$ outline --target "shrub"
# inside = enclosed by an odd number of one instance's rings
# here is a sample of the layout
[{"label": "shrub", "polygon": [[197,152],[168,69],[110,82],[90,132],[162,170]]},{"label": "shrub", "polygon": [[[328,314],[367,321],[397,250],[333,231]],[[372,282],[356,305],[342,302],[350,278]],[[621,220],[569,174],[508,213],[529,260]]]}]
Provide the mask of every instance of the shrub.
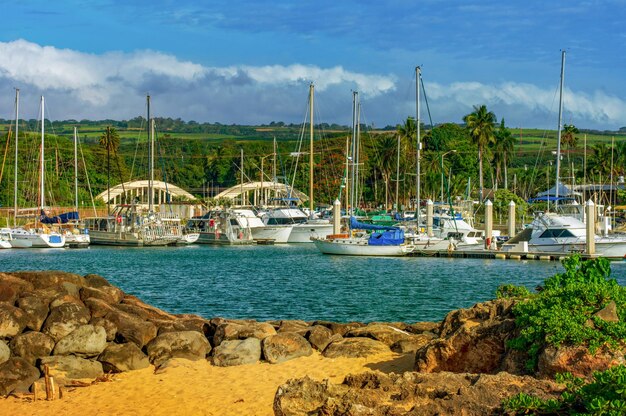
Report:
[{"label": "shrub", "polygon": [[527,298],[531,296],[531,294],[527,288],[523,286],[518,286],[510,284],[505,284],[507,285],[502,285],[497,288],[496,295],[497,299],[508,298]]}]

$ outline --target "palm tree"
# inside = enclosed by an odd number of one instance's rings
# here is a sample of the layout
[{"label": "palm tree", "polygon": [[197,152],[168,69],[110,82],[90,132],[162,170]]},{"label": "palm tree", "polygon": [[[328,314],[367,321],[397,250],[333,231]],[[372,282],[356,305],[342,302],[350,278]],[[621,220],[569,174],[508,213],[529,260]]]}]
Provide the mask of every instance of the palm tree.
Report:
[{"label": "palm tree", "polygon": [[381,172],[385,186],[385,210],[387,209],[389,201],[389,185],[392,171],[395,171],[397,160],[397,139],[392,135],[382,135],[375,138],[371,146],[372,162],[375,169]]},{"label": "palm tree", "polygon": [[489,144],[494,141],[494,125],[497,119],[494,113],[487,110],[486,104],[480,106],[474,106],[474,112],[470,113],[463,117],[463,121],[464,121],[472,139],[472,142],[477,145],[478,149],[479,167],[479,183],[480,193],[479,198],[482,203],[484,186],[483,177],[483,155]]},{"label": "palm tree", "polygon": [[495,133],[495,139],[493,149],[494,160],[493,160],[496,167],[496,189],[500,179],[501,171],[504,170],[504,189],[508,189],[508,171],[507,173],[508,166],[508,162],[511,158],[513,154],[515,143],[515,139],[512,135],[509,129],[506,128],[504,118],[502,118],[499,129]]},{"label": "palm tree", "polygon": [[570,149],[576,148],[578,139],[575,134],[579,134],[579,130],[574,125],[570,125],[564,124],[563,129],[561,135],[561,145],[566,146]]},{"label": "palm tree", "polygon": [[411,117],[407,117],[405,123],[401,125],[397,125],[397,132],[401,138],[406,139],[410,142],[414,138],[416,137],[416,124],[415,119]]},{"label": "palm tree", "polygon": [[602,180],[603,176],[605,179],[610,175],[611,161],[611,149],[604,144],[600,143],[593,146],[593,154],[590,159],[588,163],[588,167],[589,173],[597,175],[597,179]]},{"label": "palm tree", "polygon": [[[110,189],[110,156],[111,152],[116,153],[119,147],[120,143],[120,139],[118,134],[115,128],[107,126],[106,131],[100,136],[99,144],[106,150],[107,154],[107,191],[111,190]],[[109,208],[110,198],[110,194],[108,191],[107,200],[107,211],[110,212],[110,206]],[[118,162],[118,169],[119,167],[119,160]],[[122,193],[125,195],[125,192]]]}]

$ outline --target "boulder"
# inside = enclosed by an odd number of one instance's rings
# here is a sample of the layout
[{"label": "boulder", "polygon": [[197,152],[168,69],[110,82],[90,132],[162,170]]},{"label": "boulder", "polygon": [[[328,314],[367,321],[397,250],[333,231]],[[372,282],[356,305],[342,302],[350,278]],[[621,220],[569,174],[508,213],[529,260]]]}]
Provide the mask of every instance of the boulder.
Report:
[{"label": "boulder", "polygon": [[101,353],[97,360],[102,363],[104,372],[122,372],[136,370],[149,367],[150,363],[148,357],[133,343],[127,343],[123,344],[111,344]]},{"label": "boulder", "polygon": [[92,318],[98,318],[106,316],[109,313],[116,310],[116,309],[105,301],[101,299],[95,298],[88,298],[84,300],[85,306],[90,310]]},{"label": "boulder", "polygon": [[217,326],[213,339],[214,346],[220,345],[225,340],[232,340],[254,338],[261,340],[271,335],[275,335],[276,331],[273,326],[267,323],[252,321],[233,321],[223,323]]},{"label": "boulder", "polygon": [[436,322],[418,322],[416,323],[410,324],[406,326],[405,330],[410,333],[419,334],[426,332],[438,333],[439,329],[440,323]]},{"label": "boulder", "polygon": [[261,341],[257,338],[248,338],[244,340],[228,340],[222,341],[220,345],[214,348],[213,353],[213,364],[217,366],[231,366],[257,363],[261,357]]},{"label": "boulder", "polygon": [[25,318],[26,327],[34,331],[40,331],[49,313],[48,302],[36,296],[29,295],[18,299],[17,306],[26,313]]},{"label": "boulder", "polygon": [[262,348],[264,359],[273,364],[279,363],[303,356],[308,356],[312,354],[312,348],[308,341],[302,336],[292,332],[286,332],[266,337],[262,342]]},{"label": "boulder", "polygon": [[112,286],[108,281],[107,279],[99,275],[95,274],[88,274],[84,276],[84,280],[87,286],[94,288],[101,288],[107,286]]},{"label": "boulder", "polygon": [[153,365],[158,366],[169,359],[174,358],[183,358],[191,360],[196,360],[205,359],[211,350],[211,346],[204,335],[195,331],[182,331],[178,332],[170,332],[162,334],[153,339],[147,346],[148,358]]},{"label": "boulder", "polygon": [[91,317],[88,309],[84,306],[73,303],[65,303],[52,309],[44,324],[41,331],[49,335],[56,341],[58,341],[79,327],[88,323]]},{"label": "boulder", "polygon": [[98,288],[88,287],[82,287],[80,290],[80,299],[84,301],[90,298],[99,299],[109,304],[116,304],[120,302],[124,297],[124,293],[119,289],[113,286],[103,286]]},{"label": "boulder", "polygon": [[285,320],[281,321],[277,329],[277,333],[291,332],[296,333],[304,337],[311,328],[306,322],[297,320]]},{"label": "boulder", "polygon": [[511,312],[512,301],[508,299],[503,299],[475,305],[468,309],[460,309],[449,313],[441,324],[440,337],[433,340],[418,350],[416,354],[415,370],[421,372],[435,372],[446,371],[462,373],[468,372],[475,373],[488,373],[492,374],[502,370],[506,359],[507,349],[506,344],[509,339],[515,336],[516,331],[515,319]]},{"label": "boulder", "polygon": [[121,311],[113,310],[106,315],[105,318],[115,324],[117,329],[116,341],[121,343],[128,342],[133,342],[140,348],[141,348],[157,336],[157,329],[155,325],[149,322],[145,321]]},{"label": "boulder", "polygon": [[2,340],[0,340],[0,364],[4,363],[5,362],[9,359],[11,355],[11,351],[8,345]]},{"label": "boulder", "polygon": [[601,348],[592,354],[587,347],[582,346],[570,347],[557,347],[547,346],[540,354],[538,358],[537,373],[538,377],[544,377],[553,378],[556,374],[561,373],[568,372],[577,377],[589,377],[596,371],[604,371],[616,365],[623,365],[626,360],[623,351],[613,351],[605,347]]},{"label": "boulder", "polygon": [[617,307],[615,301],[612,300],[602,309],[593,315],[606,322],[613,322],[615,323],[620,321],[619,316],[617,312]]},{"label": "boulder", "polygon": [[357,322],[344,323],[340,323],[324,321],[316,321],[311,325],[321,325],[326,327],[330,329],[333,334],[338,334],[343,337],[346,333],[353,329],[365,326],[365,324]]},{"label": "boulder", "polygon": [[353,329],[347,332],[344,336],[345,338],[356,337],[365,337],[380,341],[389,346],[398,341],[410,339],[411,335],[409,333],[389,325],[379,324],[375,324]]},{"label": "boulder", "polygon": [[32,283],[35,289],[46,288],[53,286],[58,286],[64,283],[70,283],[80,287],[85,286],[86,282],[82,276],[76,274],[60,271],[20,271],[16,272],[11,272],[12,275]]},{"label": "boulder", "polygon": [[54,340],[49,336],[41,332],[29,331],[21,334],[13,338],[10,344],[10,347],[14,355],[22,358],[29,362],[30,364],[35,365],[37,360],[42,357],[46,357],[50,355],[55,345]]},{"label": "boulder", "polygon": [[330,342],[340,340],[342,336],[336,335],[339,339],[333,339],[333,335],[332,331],[328,328],[324,326],[320,325],[315,325],[308,331],[307,336],[308,341],[312,347],[319,351],[323,351]]},{"label": "boulder", "polygon": [[177,317],[162,310],[146,303],[142,301],[138,298],[134,296],[130,295],[125,295],[119,306],[120,308],[129,307],[133,309],[128,309],[128,313],[133,313],[139,316],[145,316],[145,319],[155,319],[176,320]]},{"label": "boulder", "polygon": [[82,325],[58,341],[53,351],[53,355],[67,355],[71,354],[83,357],[93,357],[99,355],[105,349],[107,336],[104,328],[100,326],[88,325]]},{"label": "boulder", "polygon": [[49,356],[41,359],[39,367],[42,371],[47,364],[49,371],[49,375],[54,377],[56,382],[60,385],[71,385],[76,384],[89,383],[93,381],[104,374],[102,364],[98,361],[86,359],[74,356]]},{"label": "boulder", "polygon": [[424,374],[407,372],[403,374],[366,373],[347,376],[342,384],[332,384],[327,381],[315,381],[307,377],[290,380],[278,388],[273,403],[274,416],[336,415],[368,415],[372,416],[413,415],[496,415],[505,414],[502,404],[503,399],[522,393],[536,395],[545,399],[557,398],[563,388],[552,382],[511,375],[503,372],[495,375],[457,374],[452,373]]},{"label": "boulder", "polygon": [[14,392],[27,392],[32,384],[40,377],[40,371],[26,360],[20,357],[12,357],[0,365],[0,396],[6,396]]},{"label": "boulder", "polygon": [[0,338],[11,338],[22,332],[26,326],[27,318],[25,312],[18,308],[5,303],[0,303]]},{"label": "boulder", "polygon": [[9,274],[0,273],[0,302],[4,302],[13,305],[22,293],[34,290],[34,286],[29,282]]},{"label": "boulder", "polygon": [[402,339],[397,341],[390,346],[390,349],[395,352],[400,353],[416,352],[417,351],[431,341],[435,336],[434,334],[426,332],[426,333],[411,336],[410,338]]},{"label": "boulder", "polygon": [[111,342],[115,340],[117,333],[117,327],[114,323],[107,319],[100,317],[96,318],[92,318],[89,323],[92,325],[97,326],[104,328],[106,335],[106,341]]},{"label": "boulder", "polygon": [[78,296],[76,296],[69,294],[61,294],[56,297],[51,301],[49,305],[50,309],[55,308],[63,304],[69,303],[77,305],[83,307],[85,306]]},{"label": "boulder", "polygon": [[327,358],[341,358],[339,357],[354,358],[365,357],[390,351],[388,346],[381,342],[368,338],[352,337],[354,338],[345,338],[339,341],[330,343],[323,352],[323,356]]}]

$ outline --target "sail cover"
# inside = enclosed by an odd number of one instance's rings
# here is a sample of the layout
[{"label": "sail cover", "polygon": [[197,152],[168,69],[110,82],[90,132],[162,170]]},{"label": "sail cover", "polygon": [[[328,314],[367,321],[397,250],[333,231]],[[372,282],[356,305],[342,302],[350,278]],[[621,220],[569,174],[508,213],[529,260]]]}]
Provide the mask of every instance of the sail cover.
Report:
[{"label": "sail cover", "polygon": [[371,234],[368,240],[368,245],[377,246],[399,245],[404,242],[404,232],[398,229],[398,230],[387,231],[379,232],[375,232]]},{"label": "sail cover", "polygon": [[40,222],[44,224],[64,224],[71,220],[79,220],[79,213],[75,211],[64,213],[57,216],[48,217],[43,209],[42,209],[40,217]]},{"label": "sail cover", "polygon": [[351,216],[350,219],[350,229],[371,230],[376,230],[380,231],[387,230],[400,230],[399,227],[392,226],[378,225],[363,223],[357,221],[355,217]]}]

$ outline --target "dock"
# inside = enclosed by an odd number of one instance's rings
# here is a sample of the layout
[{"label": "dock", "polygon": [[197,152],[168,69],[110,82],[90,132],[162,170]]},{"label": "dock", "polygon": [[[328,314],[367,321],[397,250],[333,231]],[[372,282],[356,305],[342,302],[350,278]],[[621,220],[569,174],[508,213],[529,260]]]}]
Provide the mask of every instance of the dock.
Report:
[{"label": "dock", "polygon": [[[592,259],[602,257],[596,254],[591,255],[580,253],[539,253],[501,251],[493,250],[423,250],[417,249],[407,254],[407,256],[414,257],[434,257],[488,259],[517,260],[561,261],[572,254],[580,254],[582,259]],[[612,261],[619,261],[625,259],[617,258],[608,258]]]}]

